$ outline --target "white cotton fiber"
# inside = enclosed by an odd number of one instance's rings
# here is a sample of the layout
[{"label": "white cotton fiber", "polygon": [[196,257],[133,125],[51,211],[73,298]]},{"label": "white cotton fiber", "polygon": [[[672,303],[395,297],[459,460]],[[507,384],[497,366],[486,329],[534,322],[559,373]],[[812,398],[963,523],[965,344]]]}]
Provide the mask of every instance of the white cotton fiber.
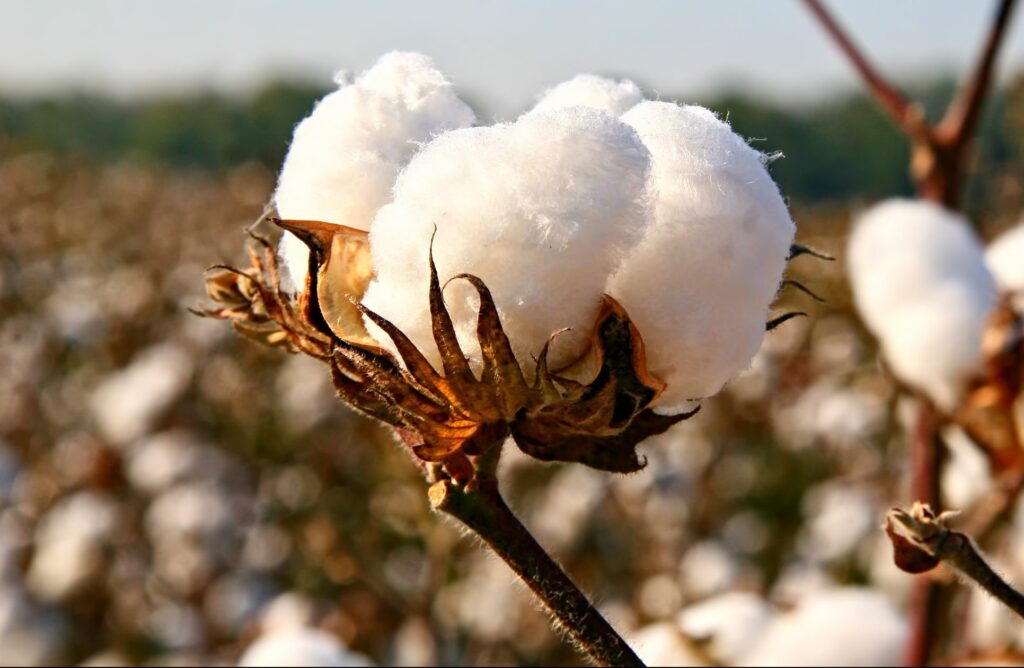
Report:
[{"label": "white cotton fiber", "polygon": [[645,341],[649,368],[669,385],[654,406],[670,413],[688,401],[713,395],[730,379],[746,368],[761,344],[770,307],[779,287],[795,228],[777,187],[765,167],[765,156],[752,148],[712,112],[702,107],[647,101],[635,106],[621,118],[637,130],[652,156],[651,188],[654,198],[653,217],[641,243],[631,252],[618,273],[609,281],[608,292],[622,303],[637,325]]},{"label": "white cotton fiber", "polygon": [[273,632],[259,637],[253,644],[248,647],[237,664],[244,667],[297,666],[338,667],[360,667],[373,665],[365,656],[351,652],[334,636],[315,628],[295,628]]},{"label": "white cotton fiber", "polygon": [[[298,124],[280,175],[274,199],[279,215],[284,219],[318,220],[366,230],[379,207],[388,201],[396,176],[422,144],[443,131],[471,125],[476,121],[472,110],[457,97],[453,86],[434,66],[428,57],[415,53],[393,52],[381,57],[374,66],[350,84],[344,84],[318,102],[311,114]],[[287,234],[283,238],[281,252],[295,285],[303,285],[307,270],[307,249],[295,236]]]},{"label": "white cotton fiber", "polygon": [[736,664],[743,666],[784,665],[791,666],[901,666],[902,652],[909,631],[906,621],[889,601],[879,592],[865,588],[847,587],[828,590],[809,595],[793,610],[776,616],[764,632]]},{"label": "white cotton fiber", "polygon": [[[646,190],[651,158],[634,130],[608,114],[579,107],[525,115],[514,123],[452,131],[438,137],[415,156],[397,182],[393,201],[381,209],[371,226],[370,239],[376,276],[363,300],[366,305],[394,322],[436,361],[428,309],[428,251],[435,224],[438,229],[433,251],[442,283],[462,271],[477,275],[490,287],[519,360],[527,367],[552,333],[568,326],[575,330],[555,345],[552,357],[557,363],[577,351],[592,325],[608,277],[645,226],[648,213]],[[454,282],[444,292],[465,350],[475,354],[476,294],[465,282]]]},{"label": "white cotton fiber", "polygon": [[636,84],[626,79],[618,81],[590,74],[581,74],[544,92],[531,112],[548,111],[576,106],[582,106],[600,110],[615,116],[620,116],[643,99],[642,92]]},{"label": "white cotton fiber", "polygon": [[986,252],[986,261],[1000,289],[1011,292],[1024,292],[1024,222],[1003,233],[992,242]]},{"label": "white cotton fiber", "polygon": [[872,207],[859,218],[849,239],[848,256],[850,279],[858,312],[879,340],[888,363],[900,379],[924,392],[943,409],[951,409],[958,401],[964,382],[977,370],[981,359],[980,340],[996,297],[995,282],[986,265],[981,245],[964,218],[931,202],[892,199]]}]

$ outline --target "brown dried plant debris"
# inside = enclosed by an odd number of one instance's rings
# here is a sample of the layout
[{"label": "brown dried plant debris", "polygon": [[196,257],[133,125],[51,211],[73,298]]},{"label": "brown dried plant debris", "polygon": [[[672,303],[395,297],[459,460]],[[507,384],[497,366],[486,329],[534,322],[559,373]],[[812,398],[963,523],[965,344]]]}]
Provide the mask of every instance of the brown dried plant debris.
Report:
[{"label": "brown dried plant debris", "polygon": [[956,423],[984,448],[995,470],[1000,472],[1024,469],[1024,367],[1024,316],[1014,308],[1012,296],[1006,295],[988,322],[982,341],[982,351],[985,362],[983,372],[974,384],[966,399],[953,416]]},{"label": "brown dried plant debris", "polygon": [[[372,274],[366,232],[315,221],[272,221],[302,239],[310,249],[310,269],[305,287],[296,298],[283,291],[273,246],[254,234],[250,246],[250,268],[245,271],[223,266],[211,268],[207,277],[207,293],[217,306],[198,313],[206,316],[231,320],[236,329],[268,344],[311,355],[329,364],[337,394],[352,407],[397,429],[421,461],[442,463],[450,476],[463,480],[473,474],[472,461],[510,436],[525,453],[545,461],[577,462],[602,470],[632,473],[645,465],[635,448],[640,442],[695,414],[696,410],[669,416],[655,414],[649,406],[665,386],[648,372],[642,338],[623,308],[609,296],[603,299],[588,351],[568,369],[552,370],[547,363],[548,341],[536,360],[531,382],[515,357],[488,287],[477,277],[463,273],[451,279],[469,281],[480,297],[477,331],[483,362],[478,377],[458,342],[431,253],[429,303],[434,339],[441,357],[441,370],[435,369],[420,350],[394,324],[359,303]],[[363,316],[388,335],[398,356],[382,348],[365,330]]]}]

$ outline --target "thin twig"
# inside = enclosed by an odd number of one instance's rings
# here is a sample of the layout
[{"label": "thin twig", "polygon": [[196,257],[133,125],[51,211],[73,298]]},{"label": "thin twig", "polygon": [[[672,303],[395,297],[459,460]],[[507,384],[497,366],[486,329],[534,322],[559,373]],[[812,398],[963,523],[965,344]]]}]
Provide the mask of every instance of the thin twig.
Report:
[{"label": "thin twig", "polygon": [[928,505],[916,503],[909,512],[894,508],[889,514],[889,520],[901,527],[912,544],[947,565],[960,575],[974,582],[1022,618],[1024,618],[1024,596],[998,574],[982,557],[971,539],[965,534],[950,530],[946,525],[946,520],[955,513],[944,513],[936,515]]},{"label": "thin twig", "polygon": [[436,482],[430,487],[429,496],[433,507],[454,517],[471,529],[501,557],[543,603],[564,631],[596,664],[606,666],[644,666],[640,659],[515,516],[500,495],[496,479],[484,474],[474,486],[461,487],[447,479]]},{"label": "thin twig", "polygon": [[837,44],[866,83],[870,91],[895,122],[909,135],[919,135],[925,128],[922,115],[916,105],[912,103],[880,74],[861,49],[851,38],[819,0],[802,0],[827,33]]},{"label": "thin twig", "polygon": [[942,141],[958,145],[963,144],[972,135],[979,116],[981,108],[991,83],[995,60],[1005,35],[1016,0],[1001,0],[975,67],[970,77],[965,80],[953,102],[949,106],[942,120],[936,129],[936,135]]}]

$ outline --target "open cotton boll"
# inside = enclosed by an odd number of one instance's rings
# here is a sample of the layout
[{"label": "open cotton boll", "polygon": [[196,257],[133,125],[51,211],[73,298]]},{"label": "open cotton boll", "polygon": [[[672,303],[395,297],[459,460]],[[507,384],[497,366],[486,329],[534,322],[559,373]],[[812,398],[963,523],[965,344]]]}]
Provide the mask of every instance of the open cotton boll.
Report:
[{"label": "open cotton boll", "polygon": [[[427,300],[429,280],[428,252],[435,227],[434,255],[441,281],[463,272],[479,276],[492,292],[506,331],[521,363],[527,366],[553,332],[569,326],[575,330],[553,346],[552,361],[568,360],[590,331],[607,279],[627,249],[636,242],[648,216],[646,188],[650,159],[636,132],[608,114],[579,107],[523,116],[516,123],[451,131],[435,139],[413,159],[397,181],[393,201],[380,210],[370,230],[370,243],[376,275],[362,302],[393,322],[435,362],[438,358],[431,331]],[[475,291],[463,281],[448,285],[444,294],[464,349],[472,355],[479,355],[475,336],[477,300]]]},{"label": "open cotton boll", "polygon": [[765,159],[710,111],[701,107],[649,101],[640,103],[621,118],[636,129],[652,156],[651,188],[655,197],[654,215],[643,238],[608,284],[608,293],[620,301],[635,322],[645,342],[650,371],[669,385],[654,406],[671,413],[690,400],[710,396],[750,364],[763,339],[769,307],[777,292],[795,230],[783,199],[765,167]]},{"label": "open cotton boll", "polygon": [[885,358],[898,378],[926,393],[941,409],[948,410],[955,407],[968,380],[979,371],[982,361],[981,342],[985,326],[994,305],[994,294],[977,294],[966,285],[948,284],[923,297],[919,301],[892,315],[883,328],[877,331]]},{"label": "open cotton boll", "polygon": [[[274,198],[279,215],[286,219],[317,220],[367,230],[376,211],[388,200],[396,177],[421,144],[442,131],[472,125],[476,119],[472,110],[457,97],[453,86],[434,66],[429,58],[417,53],[393,52],[381,57],[374,66],[350,84],[344,84],[318,102],[310,115],[298,124],[281,172]],[[281,254],[295,285],[302,286],[307,272],[308,251],[301,241],[289,233],[282,238]]]},{"label": "open cotton boll", "polygon": [[590,74],[581,74],[572,79],[554,86],[543,93],[530,113],[541,111],[548,111],[576,106],[582,106],[604,111],[615,116],[620,116],[629,109],[642,101],[643,95],[638,86],[630,80],[623,79],[619,81]]},{"label": "open cotton boll", "polygon": [[325,632],[311,628],[294,628],[273,632],[262,636],[249,646],[239,661],[239,666],[247,667],[294,666],[343,667],[362,667],[374,665],[364,656],[352,652],[342,645],[337,638]]},{"label": "open cotton boll", "polygon": [[848,249],[849,271],[855,302],[865,323],[879,339],[886,359],[899,378],[923,391],[943,409],[952,408],[958,401],[963,384],[977,369],[981,360],[981,338],[996,298],[995,281],[988,270],[980,243],[964,218],[931,202],[893,199],[874,206],[860,217],[852,232]]},{"label": "open cotton boll", "polygon": [[849,273],[857,308],[865,323],[877,334],[893,316],[924,297],[943,283],[963,284],[975,292],[982,301],[990,301],[995,292],[992,276],[987,268],[980,243],[967,222],[963,217],[932,202],[894,198],[871,207],[860,216],[854,226],[848,245]]},{"label": "open cotton boll", "polygon": [[799,666],[891,666],[900,665],[908,630],[906,621],[883,594],[864,588],[846,587],[823,591],[807,596],[794,610],[775,616],[762,634],[737,663],[744,666],[782,665]]},{"label": "open cotton boll", "polygon": [[729,665],[750,648],[770,622],[774,613],[771,607],[764,599],[750,592],[731,591],[700,602],[683,610],[677,618],[680,629],[692,640],[706,643],[705,650],[719,665]]},{"label": "open cotton boll", "polygon": [[1003,233],[992,242],[986,252],[986,262],[998,285],[1002,290],[1016,292],[1024,292],[1024,222]]}]

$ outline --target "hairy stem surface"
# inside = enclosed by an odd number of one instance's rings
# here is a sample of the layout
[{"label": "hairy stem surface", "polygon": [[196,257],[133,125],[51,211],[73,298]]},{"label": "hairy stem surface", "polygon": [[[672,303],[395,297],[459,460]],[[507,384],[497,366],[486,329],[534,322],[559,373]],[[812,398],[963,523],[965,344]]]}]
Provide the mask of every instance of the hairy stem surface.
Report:
[{"label": "hairy stem surface", "polygon": [[936,515],[927,504],[915,503],[910,512],[896,509],[890,512],[890,520],[898,524],[913,544],[948,566],[964,578],[972,581],[1024,619],[1024,595],[1002,578],[983,558],[973,542],[966,534],[950,530],[944,522],[952,513]]},{"label": "hairy stem surface", "polygon": [[472,530],[512,568],[552,614],[561,628],[595,664],[605,666],[644,666],[640,659],[511,511],[500,494],[494,478],[484,478],[472,489],[461,488],[449,479],[433,483],[428,493],[433,507],[456,518]]}]

